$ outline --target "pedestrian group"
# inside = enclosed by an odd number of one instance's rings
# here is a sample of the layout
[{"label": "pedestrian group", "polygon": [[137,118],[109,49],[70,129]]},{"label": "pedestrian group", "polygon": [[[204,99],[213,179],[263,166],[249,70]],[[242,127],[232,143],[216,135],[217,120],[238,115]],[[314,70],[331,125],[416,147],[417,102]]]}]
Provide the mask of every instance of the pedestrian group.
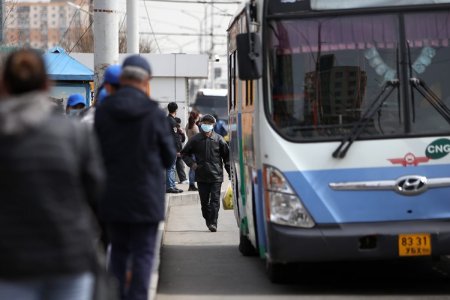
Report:
[{"label": "pedestrian group", "polygon": [[[111,65],[105,70],[103,82],[92,105],[80,94],[72,94],[65,101],[65,115],[58,112],[50,97],[51,83],[48,77],[42,55],[34,50],[22,49],[10,53],[2,67],[0,82],[0,299],[41,300],[89,300],[98,298],[100,257],[107,257],[107,269],[116,285],[119,300],[147,300],[159,223],[165,219],[165,194],[184,192],[176,187],[176,182],[189,184],[189,191],[198,191],[201,202],[201,211],[207,227],[212,232],[217,231],[220,194],[224,168],[230,175],[229,148],[222,135],[213,131],[214,125],[221,123],[213,116],[191,111],[185,129],[177,115],[178,106],[176,102],[169,102],[167,115],[149,95],[152,70],[146,59],[138,55],[129,56],[119,65]],[[190,169],[186,177],[184,162]]]}]

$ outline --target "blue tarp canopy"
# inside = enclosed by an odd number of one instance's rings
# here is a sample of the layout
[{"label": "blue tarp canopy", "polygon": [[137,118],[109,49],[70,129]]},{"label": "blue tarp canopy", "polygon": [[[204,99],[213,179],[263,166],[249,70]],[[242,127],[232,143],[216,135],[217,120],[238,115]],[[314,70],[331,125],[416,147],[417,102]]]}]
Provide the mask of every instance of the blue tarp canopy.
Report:
[{"label": "blue tarp canopy", "polygon": [[94,72],[90,69],[83,65],[66,53],[64,49],[59,47],[55,47],[48,50],[44,55],[44,59],[46,64],[47,72],[48,76],[53,80],[74,81],[94,81]]}]

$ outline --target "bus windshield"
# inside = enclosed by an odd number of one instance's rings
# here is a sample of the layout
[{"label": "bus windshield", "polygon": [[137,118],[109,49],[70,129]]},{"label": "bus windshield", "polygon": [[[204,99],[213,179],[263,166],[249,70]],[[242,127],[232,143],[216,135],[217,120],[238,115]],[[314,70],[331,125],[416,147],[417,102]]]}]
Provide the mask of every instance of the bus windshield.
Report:
[{"label": "bus windshield", "polygon": [[[341,139],[349,134],[354,126],[364,121],[364,128],[358,139],[401,136],[444,135],[450,134],[450,124],[443,116],[411,82],[410,78],[419,78],[446,106],[450,107],[450,11],[434,12],[421,12],[342,16],[300,19],[273,20],[269,22],[269,75],[271,95],[267,109],[272,122],[280,134],[291,140],[300,141]],[[367,114],[375,100],[382,103],[375,113]],[[383,89],[391,82],[396,82],[392,92],[383,94]]]}]

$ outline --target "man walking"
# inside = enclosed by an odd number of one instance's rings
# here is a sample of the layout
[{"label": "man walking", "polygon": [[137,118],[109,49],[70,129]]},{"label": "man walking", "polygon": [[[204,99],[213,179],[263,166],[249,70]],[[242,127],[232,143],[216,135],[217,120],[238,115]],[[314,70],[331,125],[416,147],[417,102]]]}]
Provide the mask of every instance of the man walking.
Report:
[{"label": "man walking", "polygon": [[[224,165],[228,174],[230,174],[229,154],[229,148],[223,137],[213,131],[213,128],[216,121],[214,117],[210,115],[204,115],[201,120],[201,132],[190,139],[181,152],[182,157],[188,166],[195,170],[195,174],[201,203],[202,214],[208,228],[212,232],[217,232],[217,227],[218,213],[220,206],[220,199],[221,187],[223,180],[223,171]],[[193,158],[194,154],[195,160]]]},{"label": "man walking", "polygon": [[[175,146],[165,114],[159,108],[157,103],[149,98],[147,94],[151,71],[150,66],[145,59],[137,55],[129,56],[123,63],[119,90],[105,99],[103,103],[97,108],[94,125],[98,134],[107,173],[107,186],[105,196],[100,202],[99,209],[102,220],[107,223],[111,244],[110,269],[118,280],[122,300],[147,300],[158,225],[164,218],[164,170],[175,162],[176,155]],[[132,280],[127,290],[126,283],[127,259],[132,257]]]}]

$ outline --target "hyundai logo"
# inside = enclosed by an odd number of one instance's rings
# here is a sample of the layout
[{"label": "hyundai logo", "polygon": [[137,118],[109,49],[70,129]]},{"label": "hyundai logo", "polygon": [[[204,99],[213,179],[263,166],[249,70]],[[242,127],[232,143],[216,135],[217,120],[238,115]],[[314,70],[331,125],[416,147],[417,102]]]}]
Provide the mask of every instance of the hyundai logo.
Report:
[{"label": "hyundai logo", "polygon": [[409,176],[407,176],[401,177],[396,180],[395,187],[395,191],[400,194],[409,196],[412,195],[417,195],[422,193],[426,191],[427,189],[427,178],[423,176],[413,175]]}]

